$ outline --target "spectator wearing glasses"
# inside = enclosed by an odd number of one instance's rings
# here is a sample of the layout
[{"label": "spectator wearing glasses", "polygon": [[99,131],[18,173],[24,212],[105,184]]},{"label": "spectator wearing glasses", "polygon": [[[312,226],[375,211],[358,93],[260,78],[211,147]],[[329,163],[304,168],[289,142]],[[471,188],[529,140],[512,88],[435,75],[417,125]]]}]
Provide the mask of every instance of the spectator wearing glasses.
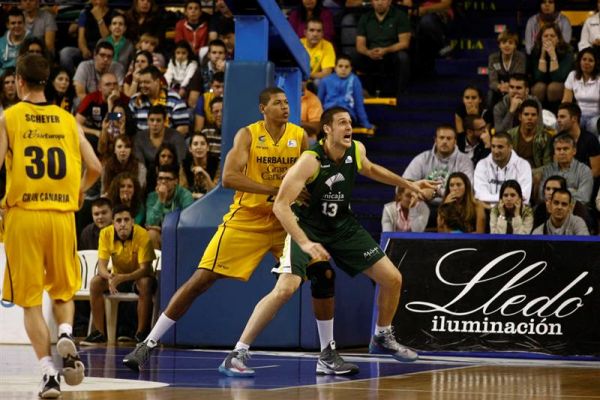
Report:
[{"label": "spectator wearing glasses", "polygon": [[94,51],[94,59],[80,63],[73,78],[76,94],[81,101],[87,94],[97,91],[101,75],[107,72],[113,73],[117,77],[118,86],[123,85],[124,73],[124,67],[119,63],[113,61],[114,49],[110,43],[106,42],[99,42]]},{"label": "spectator wearing glasses", "polygon": [[169,165],[163,165],[158,168],[157,182],[155,191],[149,194],[146,203],[146,225],[155,249],[161,249],[161,236],[160,236],[162,225],[165,215],[177,209],[184,209],[193,203],[194,199],[191,192],[178,184],[179,171],[175,168]]}]

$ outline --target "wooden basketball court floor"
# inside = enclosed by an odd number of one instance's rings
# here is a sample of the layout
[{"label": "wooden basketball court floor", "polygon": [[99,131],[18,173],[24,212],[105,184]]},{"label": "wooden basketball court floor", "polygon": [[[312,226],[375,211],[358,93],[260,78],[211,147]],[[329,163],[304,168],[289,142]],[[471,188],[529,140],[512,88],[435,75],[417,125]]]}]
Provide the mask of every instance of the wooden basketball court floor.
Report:
[{"label": "wooden basketball court floor", "polygon": [[[216,369],[228,352],[199,350],[161,349],[155,352],[146,370],[136,374],[121,365],[122,358],[131,347],[110,347],[82,348],[81,355],[87,369],[86,378],[80,386],[72,387],[62,384],[62,399],[102,400],[107,399],[146,400],[272,400],[279,399],[300,400],[435,399],[439,400],[480,399],[600,399],[600,359],[542,359],[443,357],[426,353],[415,363],[400,363],[388,357],[342,352],[345,358],[360,365],[360,373],[351,377],[315,376],[316,353],[270,352],[253,352],[249,365],[256,369],[256,378],[229,378],[220,374]],[[39,368],[31,347],[22,345],[1,345],[0,350],[0,399],[21,400],[36,399],[40,377]]]}]

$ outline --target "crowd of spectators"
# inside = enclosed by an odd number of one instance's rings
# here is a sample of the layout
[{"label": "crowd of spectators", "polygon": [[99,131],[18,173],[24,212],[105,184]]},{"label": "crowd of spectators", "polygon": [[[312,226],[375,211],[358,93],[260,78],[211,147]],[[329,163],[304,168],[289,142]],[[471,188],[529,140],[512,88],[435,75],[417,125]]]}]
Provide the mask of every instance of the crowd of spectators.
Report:
[{"label": "crowd of spectators", "polygon": [[[17,5],[0,6],[4,23],[0,38],[0,111],[18,102],[14,67],[17,56],[36,52],[49,58],[55,66],[46,87],[46,100],[73,113],[104,164],[102,179],[85,194],[84,204],[76,219],[82,248],[97,247],[100,229],[106,225],[106,208],[125,205],[136,225],[145,229],[154,248],[161,248],[160,228],[167,213],[190,205],[217,185],[220,173],[222,111],[227,60],[232,60],[235,49],[233,14],[224,1],[182,0],[180,20],[168,24],[163,9],[155,0],[133,0],[128,10],[115,8],[106,0],[93,0],[83,5],[78,18],[70,25],[71,42],[58,42],[55,8],[40,7],[40,0],[19,0]],[[600,151],[598,121],[600,117],[600,25],[599,12],[587,18],[579,38],[574,37],[569,20],[561,13],[555,0],[540,0],[538,13],[528,19],[522,43],[517,33],[504,30],[498,34],[498,51],[489,56],[487,93],[472,84],[462,90],[454,115],[454,125],[439,125],[432,149],[416,156],[403,173],[405,178],[437,180],[439,188],[420,201],[399,188],[393,201],[384,206],[382,230],[530,234],[580,234],[597,233],[600,204]],[[302,98],[302,124],[314,141],[318,132],[318,121],[323,110],[337,105],[348,109],[356,127],[373,128],[364,107],[365,96],[406,97],[412,81],[434,75],[434,59],[448,51],[447,33],[456,18],[451,0],[371,0],[368,5],[352,0],[328,9],[322,0],[299,0],[286,12],[291,26],[309,55],[310,72]],[[355,25],[354,47],[346,54],[342,53],[340,26],[350,22]]]}]

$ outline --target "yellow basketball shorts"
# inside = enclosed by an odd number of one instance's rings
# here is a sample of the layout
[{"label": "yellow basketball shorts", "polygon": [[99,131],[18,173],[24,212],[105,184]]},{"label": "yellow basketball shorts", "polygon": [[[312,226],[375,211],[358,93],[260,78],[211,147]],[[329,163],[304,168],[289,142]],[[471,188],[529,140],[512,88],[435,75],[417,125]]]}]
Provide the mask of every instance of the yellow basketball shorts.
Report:
[{"label": "yellow basketball shorts", "polygon": [[79,289],[81,285],[81,274],[79,261],[76,250],[76,234],[74,213],[70,212],[26,210],[18,208],[9,208],[4,220],[5,226],[4,238],[7,261],[3,286],[3,300],[8,301],[23,307],[32,307],[41,305],[43,290],[47,291],[52,299],[66,301],[70,300]]},{"label": "yellow basketball shorts", "polygon": [[282,254],[286,234],[278,220],[272,213],[264,214],[254,213],[245,209],[237,209],[225,215],[224,221],[219,227],[209,243],[199,264],[198,268],[207,269],[227,277],[247,281],[260,263],[265,254],[269,252],[275,257],[274,263]]}]

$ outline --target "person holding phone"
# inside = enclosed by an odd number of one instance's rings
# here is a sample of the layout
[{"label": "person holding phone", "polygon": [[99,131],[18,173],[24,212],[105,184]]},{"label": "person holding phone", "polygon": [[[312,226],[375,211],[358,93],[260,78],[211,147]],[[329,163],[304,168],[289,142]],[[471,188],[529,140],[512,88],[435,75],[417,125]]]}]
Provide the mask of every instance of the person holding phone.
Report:
[{"label": "person holding phone", "polygon": [[125,104],[117,101],[107,114],[102,122],[102,128],[98,143],[98,152],[102,158],[111,154],[114,149],[114,142],[119,135],[124,134],[131,137],[133,132],[128,127],[128,121],[127,108]]},{"label": "person holding phone", "polygon": [[120,92],[117,76],[112,73],[108,72],[101,76],[98,90],[87,95],[82,101],[77,109],[76,117],[77,121],[83,126],[84,131],[88,137],[95,136],[97,141],[100,135],[102,128],[102,123],[109,110],[113,109],[115,104],[118,100],[124,104],[128,104],[129,99]]}]

